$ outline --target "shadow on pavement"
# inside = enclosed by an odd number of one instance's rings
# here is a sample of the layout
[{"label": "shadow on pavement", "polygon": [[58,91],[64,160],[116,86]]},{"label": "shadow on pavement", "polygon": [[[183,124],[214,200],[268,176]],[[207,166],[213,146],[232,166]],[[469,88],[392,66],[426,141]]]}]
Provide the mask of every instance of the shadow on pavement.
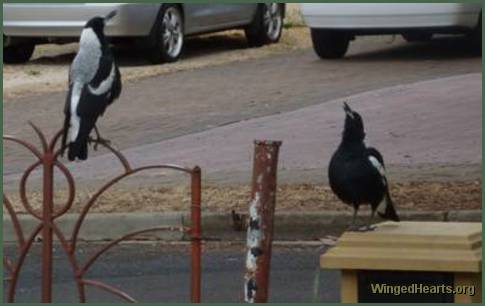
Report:
[{"label": "shadow on pavement", "polygon": [[[242,32],[241,33],[221,34],[216,34],[193,37],[188,37],[185,43],[184,52],[181,59],[197,58],[205,55],[214,54],[235,50],[244,49],[248,47],[246,40]],[[143,50],[139,48],[133,47],[133,44],[121,44],[114,47],[113,51],[120,66],[124,67],[147,66],[153,65],[143,57]],[[74,58],[77,47],[77,43],[73,43],[58,47],[57,54],[48,55],[44,55],[38,58],[32,60],[24,65],[69,65]],[[64,46],[67,50],[63,52]]]},{"label": "shadow on pavement", "polygon": [[[462,36],[440,36],[429,41],[419,42],[410,42],[396,46],[392,44],[391,37],[389,48],[351,54],[342,60],[361,61],[386,61],[390,60],[397,61],[435,60],[449,60],[467,58],[480,57],[480,54],[474,49],[470,40]],[[349,50],[352,51],[352,43]]]}]

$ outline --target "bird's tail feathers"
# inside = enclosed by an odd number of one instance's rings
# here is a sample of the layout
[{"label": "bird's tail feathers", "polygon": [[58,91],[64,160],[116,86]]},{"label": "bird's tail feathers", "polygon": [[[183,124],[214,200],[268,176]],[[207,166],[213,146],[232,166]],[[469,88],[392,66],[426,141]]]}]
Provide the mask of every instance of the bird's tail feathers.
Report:
[{"label": "bird's tail feathers", "polygon": [[95,124],[97,118],[84,118],[81,120],[79,132],[75,141],[69,144],[68,153],[68,159],[71,161],[75,160],[76,158],[80,160],[86,160],[88,156],[88,150],[89,136]]},{"label": "bird's tail feathers", "polygon": [[76,158],[80,160],[85,160],[87,159],[88,151],[88,140],[87,138],[85,139],[78,139],[74,142],[69,143],[68,154],[68,159],[73,162]]},{"label": "bird's tail feathers", "polygon": [[391,198],[390,199],[389,191],[386,191],[385,199],[386,203],[386,207],[384,213],[378,212],[379,216],[384,219],[393,221],[398,222],[400,221],[400,219],[394,207],[394,205]]}]

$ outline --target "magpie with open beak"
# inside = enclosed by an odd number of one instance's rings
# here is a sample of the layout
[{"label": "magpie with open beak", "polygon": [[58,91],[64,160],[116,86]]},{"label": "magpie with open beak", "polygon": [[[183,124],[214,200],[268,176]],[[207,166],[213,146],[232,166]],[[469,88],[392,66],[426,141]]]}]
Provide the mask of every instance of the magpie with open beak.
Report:
[{"label": "magpie with open beak", "polygon": [[[64,128],[62,140],[62,154],[67,148],[69,160],[86,160],[88,156],[88,143],[92,142],[96,144],[109,142],[100,136],[96,124],[97,119],[104,114],[107,106],[120,96],[122,86],[119,69],[115,61],[104,33],[105,24],[116,15],[116,10],[103,17],[94,17],[87,22],[82,31],[79,43],[79,49],[70,67],[69,78],[69,88],[64,111],[65,115]],[[94,128],[97,137],[91,139],[90,135]]]},{"label": "magpie with open beak", "polygon": [[360,115],[354,111],[344,101],[345,120],[345,124],[341,142],[338,148],[332,157],[328,169],[328,174],[330,186],[332,190],[340,200],[354,208],[353,221],[350,227],[352,230],[363,229],[355,226],[358,210],[360,205],[365,204],[370,205],[372,210],[368,225],[363,230],[372,230],[371,226],[376,210],[381,218],[399,222],[399,218],[394,207],[389,191],[389,187],[385,172],[384,160],[379,151],[371,147],[366,147],[364,141],[365,135],[363,121]]}]

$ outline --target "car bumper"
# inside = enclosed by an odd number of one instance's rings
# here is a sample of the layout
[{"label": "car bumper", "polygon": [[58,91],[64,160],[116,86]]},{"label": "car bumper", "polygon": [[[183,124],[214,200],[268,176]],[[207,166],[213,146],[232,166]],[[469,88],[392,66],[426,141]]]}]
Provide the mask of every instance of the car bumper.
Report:
[{"label": "car bumper", "polygon": [[481,5],[476,3],[465,4],[459,3],[409,3],[405,4],[393,3],[370,3],[362,4],[350,3],[348,4],[302,4],[301,8],[302,14],[307,25],[311,28],[340,29],[394,29],[417,28],[449,28],[453,27],[460,28],[473,28],[477,25],[479,14],[481,9]]},{"label": "car bumper", "polygon": [[117,10],[117,16],[108,22],[105,31],[108,36],[145,36],[149,34],[159,10],[160,4],[154,4],[91,3],[80,3],[76,4],[3,4],[3,29],[4,35],[14,37],[78,37],[87,20],[95,16],[103,16],[113,10]]}]

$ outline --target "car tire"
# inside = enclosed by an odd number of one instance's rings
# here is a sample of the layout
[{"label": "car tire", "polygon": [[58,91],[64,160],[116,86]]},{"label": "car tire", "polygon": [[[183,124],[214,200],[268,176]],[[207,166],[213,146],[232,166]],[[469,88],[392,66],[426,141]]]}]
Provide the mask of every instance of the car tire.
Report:
[{"label": "car tire", "polygon": [[5,47],[3,49],[3,62],[9,64],[13,64],[24,63],[28,61],[31,57],[33,53],[35,48],[35,44],[31,43],[26,43]]},{"label": "car tire", "polygon": [[482,51],[482,23],[481,12],[480,15],[479,21],[477,25],[473,31],[471,35],[471,37],[472,45],[473,49],[476,53],[481,55]]},{"label": "car tire", "polygon": [[147,48],[147,57],[150,62],[156,64],[167,62],[174,62],[178,60],[182,53],[184,45],[184,22],[182,10],[179,5],[173,4],[164,4],[161,8],[151,32],[149,39],[149,45]]},{"label": "car tire", "polygon": [[417,32],[413,33],[403,33],[402,36],[407,42],[422,42],[429,41],[432,39],[433,35],[433,33],[421,32]]},{"label": "car tire", "polygon": [[351,38],[351,36],[344,32],[340,32],[317,29],[311,29],[311,36],[314,50],[319,57],[323,59],[332,59],[339,58],[343,57],[346,53],[348,49]]},{"label": "car tire", "polygon": [[267,3],[263,4],[259,4],[258,9],[252,23],[245,28],[245,33],[249,46],[254,47],[262,46],[268,44],[277,43],[280,39],[282,34],[284,18],[284,12],[285,8],[284,4],[276,3]]}]

